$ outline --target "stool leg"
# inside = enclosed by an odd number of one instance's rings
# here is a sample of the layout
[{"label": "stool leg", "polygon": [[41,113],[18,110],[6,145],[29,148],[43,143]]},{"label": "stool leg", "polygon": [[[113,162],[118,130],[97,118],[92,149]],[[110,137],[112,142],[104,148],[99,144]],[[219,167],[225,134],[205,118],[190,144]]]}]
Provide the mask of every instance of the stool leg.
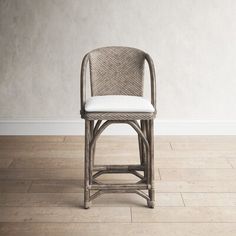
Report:
[{"label": "stool leg", "polygon": [[[100,126],[102,122],[102,120],[98,120],[96,123],[95,127],[93,122],[93,129],[92,133],[93,137],[97,134],[96,133]],[[96,142],[95,142],[92,152],[92,166],[96,165],[95,164],[95,156],[96,146]]]},{"label": "stool leg", "polygon": [[90,173],[90,137],[90,122],[89,120],[85,120],[85,156],[84,167],[85,165],[84,176],[84,208],[87,209],[89,208],[91,203],[90,200],[90,191],[89,187]]},{"label": "stool leg", "polygon": [[149,169],[149,179],[151,187],[148,192],[149,192],[149,196],[150,200],[148,202],[148,207],[153,208],[154,208],[155,198],[154,180],[154,127],[153,120],[149,120],[148,123],[148,138],[150,147],[149,154],[149,163],[148,161],[149,166],[148,171]]},{"label": "stool leg", "polygon": [[[138,135],[139,146],[140,160],[140,164],[143,166],[145,166],[145,146],[141,137]],[[143,120],[140,120],[140,124],[141,130],[143,133],[146,138],[145,128],[145,125]]]},{"label": "stool leg", "polygon": [[143,153],[144,155],[143,150],[143,144],[142,140],[138,134],[138,138],[139,150],[140,160],[140,164],[143,165],[144,163],[144,158],[142,157],[144,157]]},{"label": "stool leg", "polygon": [[[142,150],[142,160],[141,165],[145,166],[144,167],[144,176],[147,182],[147,174],[148,170],[147,165],[147,152],[146,147],[142,139],[141,138]],[[141,129],[145,137],[147,137],[146,128],[146,122],[145,120],[141,120]]]},{"label": "stool leg", "polygon": [[[89,185],[91,185],[93,181],[93,174],[94,158],[94,148],[91,148],[89,143]],[[90,132],[89,134],[90,144],[94,136],[94,120],[91,120],[90,123]]]}]

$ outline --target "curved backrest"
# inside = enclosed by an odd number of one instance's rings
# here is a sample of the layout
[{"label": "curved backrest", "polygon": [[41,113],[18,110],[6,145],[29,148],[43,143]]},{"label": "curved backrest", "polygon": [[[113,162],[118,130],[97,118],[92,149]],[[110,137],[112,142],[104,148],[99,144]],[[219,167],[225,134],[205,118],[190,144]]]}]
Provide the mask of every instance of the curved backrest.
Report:
[{"label": "curved backrest", "polygon": [[142,96],[143,94],[143,83],[144,71],[145,53],[142,51],[134,48],[124,47],[106,47],[93,50],[88,54],[89,58],[90,69],[91,87],[92,96],[113,95],[119,95]]}]

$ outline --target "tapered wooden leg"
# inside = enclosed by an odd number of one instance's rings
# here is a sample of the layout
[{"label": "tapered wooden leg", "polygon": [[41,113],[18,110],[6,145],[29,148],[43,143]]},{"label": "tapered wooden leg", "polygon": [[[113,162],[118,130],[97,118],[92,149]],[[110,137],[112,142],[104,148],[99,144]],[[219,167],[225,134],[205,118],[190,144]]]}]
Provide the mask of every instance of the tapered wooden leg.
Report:
[{"label": "tapered wooden leg", "polygon": [[143,149],[142,151],[143,147],[143,146],[141,138],[138,136],[139,151],[140,160],[140,164],[143,165]]},{"label": "tapered wooden leg", "polygon": [[90,175],[90,155],[90,146],[89,148],[90,142],[90,122],[89,120],[85,120],[85,160],[84,164],[85,168],[84,173],[84,208],[87,209],[89,208],[91,203],[90,200],[90,191],[89,187],[90,181],[89,175]]},{"label": "tapered wooden leg", "polygon": [[[93,181],[92,177],[93,173],[94,159],[94,148],[91,148],[90,144],[89,145],[89,185],[92,185],[92,181]],[[92,119],[90,122],[90,127],[89,138],[91,144],[91,142],[92,141],[94,134],[94,122]]]},{"label": "tapered wooden leg", "polygon": [[[97,134],[96,133],[100,126],[102,122],[102,120],[98,120],[96,123],[95,128],[93,123],[93,133],[92,131],[93,137]],[[94,166],[95,162],[95,154],[96,148],[96,144],[95,142],[92,152],[92,166]]]},{"label": "tapered wooden leg", "polygon": [[[141,138],[139,134],[138,138],[139,136],[139,142],[140,158],[140,162],[142,166],[145,166],[146,164],[146,147],[144,143],[142,138]],[[145,138],[146,136],[147,138],[146,129],[146,121],[144,120],[140,120],[140,124],[141,130]]]},{"label": "tapered wooden leg", "polygon": [[[143,160],[142,164],[144,167],[144,177],[147,181],[147,152],[146,147],[142,139],[141,138],[142,146],[142,162]],[[146,122],[145,120],[141,120],[141,129],[145,138],[147,138],[146,127]]]},{"label": "tapered wooden leg", "polygon": [[148,132],[149,148],[150,146],[149,153],[149,173],[149,179],[151,188],[150,188],[148,192],[149,192],[149,196],[150,200],[148,202],[148,207],[153,208],[154,208],[155,198],[154,180],[154,127],[153,120],[149,120],[148,123]]}]

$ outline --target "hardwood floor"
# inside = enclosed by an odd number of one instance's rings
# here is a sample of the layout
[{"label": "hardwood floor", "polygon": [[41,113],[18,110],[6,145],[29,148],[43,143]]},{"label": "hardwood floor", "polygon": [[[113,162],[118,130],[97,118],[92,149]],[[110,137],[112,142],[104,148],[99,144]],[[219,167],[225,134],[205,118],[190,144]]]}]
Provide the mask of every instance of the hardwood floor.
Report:
[{"label": "hardwood floor", "polygon": [[[87,210],[83,209],[83,160],[84,142],[83,137],[75,136],[66,137],[60,136],[0,136],[0,235],[8,236],[47,235],[124,235],[195,236],[199,235],[204,236],[236,236],[236,136],[161,136],[155,138],[155,159],[156,209],[147,209],[145,200],[134,194],[110,194],[104,195],[94,201],[91,209]],[[137,164],[139,160],[137,138],[133,136],[104,136],[98,141],[96,155],[96,164]],[[123,174],[102,177],[103,181],[133,181],[136,177]]]}]

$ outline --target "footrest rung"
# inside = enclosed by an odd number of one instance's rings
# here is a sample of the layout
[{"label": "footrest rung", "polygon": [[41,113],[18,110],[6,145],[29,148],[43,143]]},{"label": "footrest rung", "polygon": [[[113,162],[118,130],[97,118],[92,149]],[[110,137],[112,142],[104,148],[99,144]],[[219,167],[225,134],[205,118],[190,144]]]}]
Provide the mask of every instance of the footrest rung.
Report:
[{"label": "footrest rung", "polygon": [[144,171],[144,166],[140,165],[96,165],[93,167],[93,171],[97,171],[106,170],[111,171],[115,170],[120,171],[118,170],[123,171],[127,171],[131,170]]},{"label": "footrest rung", "polygon": [[89,189],[94,190],[145,190],[149,189],[148,185],[146,184],[105,184],[99,185],[101,184],[96,184],[94,185],[94,184],[89,186]]}]

